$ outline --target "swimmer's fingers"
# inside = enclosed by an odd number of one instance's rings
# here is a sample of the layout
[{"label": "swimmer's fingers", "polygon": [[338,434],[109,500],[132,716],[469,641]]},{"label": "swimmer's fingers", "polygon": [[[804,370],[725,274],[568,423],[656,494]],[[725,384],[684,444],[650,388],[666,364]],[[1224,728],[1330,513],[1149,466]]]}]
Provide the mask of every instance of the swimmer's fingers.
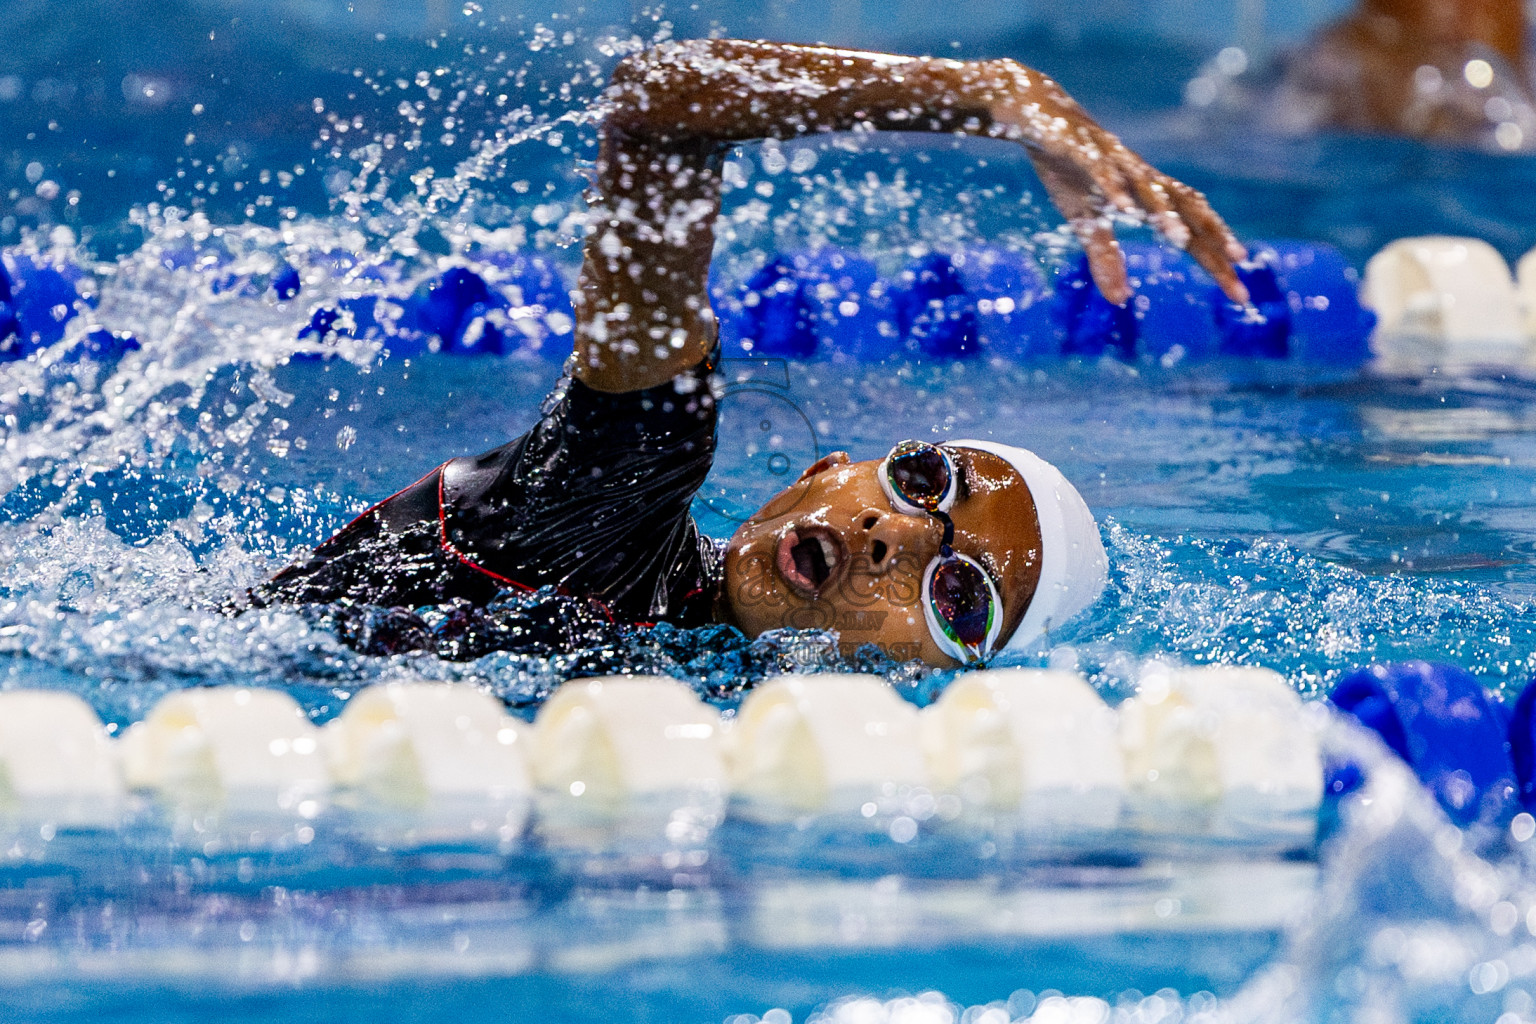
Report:
[{"label": "swimmer's fingers", "polygon": [[1088,258],[1090,271],[1097,286],[1106,299],[1117,305],[1124,304],[1132,294],[1127,278],[1124,260],[1102,197],[1096,194],[1094,184],[1081,166],[1037,153],[1033,158],[1037,172],[1053,203],[1065,217],[1083,246]]},{"label": "swimmer's fingers", "polygon": [[1187,250],[1196,261],[1210,273],[1228,297],[1239,304],[1247,304],[1249,297],[1232,264],[1247,258],[1246,250],[1200,192],[1153,168],[1111,134],[1105,131],[1105,150],[1112,155],[1128,191],[1134,196],[1137,210],[1174,245]]},{"label": "swimmer's fingers", "polygon": [[1163,176],[1164,186],[1171,196],[1178,214],[1188,228],[1190,237],[1186,247],[1191,256],[1211,274],[1228,298],[1241,306],[1249,302],[1249,292],[1239,279],[1233,262],[1247,259],[1247,251],[1200,192],[1174,179]]},{"label": "swimmer's fingers", "polygon": [[1094,125],[1091,130],[1085,129],[1077,140],[1063,151],[1052,155],[1049,159],[1069,162],[1083,173],[1093,184],[1109,208],[1134,218],[1140,218],[1144,213],[1143,207],[1135,193],[1136,184],[1132,175],[1126,173],[1124,155],[1136,159],[1113,135]]},{"label": "swimmer's fingers", "polygon": [[1181,249],[1188,247],[1191,240],[1190,230],[1177,210],[1163,175],[1157,172],[1144,162],[1130,154],[1134,163],[1125,170],[1125,177],[1140,209],[1152,226],[1172,244]]},{"label": "swimmer's fingers", "polygon": [[1124,257],[1108,217],[1098,216],[1072,220],[1071,225],[1088,256],[1090,272],[1097,287],[1107,300],[1116,305],[1123,305],[1131,299],[1133,293],[1128,281]]}]

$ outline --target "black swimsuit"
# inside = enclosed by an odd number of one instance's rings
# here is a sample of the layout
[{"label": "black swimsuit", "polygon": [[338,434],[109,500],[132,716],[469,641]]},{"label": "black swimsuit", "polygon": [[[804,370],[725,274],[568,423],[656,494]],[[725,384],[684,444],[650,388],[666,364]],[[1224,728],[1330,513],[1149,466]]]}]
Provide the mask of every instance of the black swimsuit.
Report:
[{"label": "black swimsuit", "polygon": [[480,456],[453,459],[364,513],[298,563],[253,590],[253,603],[346,603],[415,607],[463,599],[482,606],[502,590],[553,587],[566,594],[600,602],[617,623],[665,621],[688,627],[709,622],[724,570],[716,544],[700,533],[689,512],[692,497],[707,477],[715,450],[716,402],[711,386],[712,359],[661,385],[629,393],[601,393],[577,381],[563,381],[546,403],[544,416],[526,435]]}]

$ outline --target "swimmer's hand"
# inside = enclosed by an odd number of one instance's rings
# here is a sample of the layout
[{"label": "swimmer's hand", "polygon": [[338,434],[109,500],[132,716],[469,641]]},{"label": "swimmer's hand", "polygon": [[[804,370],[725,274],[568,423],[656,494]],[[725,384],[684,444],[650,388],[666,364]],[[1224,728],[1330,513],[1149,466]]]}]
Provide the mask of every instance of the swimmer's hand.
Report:
[{"label": "swimmer's hand", "polygon": [[1100,125],[1050,78],[1015,63],[1015,86],[992,105],[991,114],[1005,136],[1022,141],[1054,205],[1062,212],[1085,248],[1095,284],[1109,301],[1123,305],[1131,296],[1123,255],[1113,233],[1113,215],[1118,214],[1153,225],[1170,243],[1186,250],[1212,275],[1229,299],[1242,306],[1250,300],[1233,264],[1247,258],[1247,251],[1198,191],[1155,169]]}]

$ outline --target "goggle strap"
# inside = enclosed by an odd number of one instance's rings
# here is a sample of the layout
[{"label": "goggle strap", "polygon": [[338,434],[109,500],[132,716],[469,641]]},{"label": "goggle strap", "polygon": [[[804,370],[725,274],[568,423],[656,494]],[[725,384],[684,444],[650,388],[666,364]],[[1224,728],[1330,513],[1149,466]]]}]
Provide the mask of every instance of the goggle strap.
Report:
[{"label": "goggle strap", "polygon": [[933,511],[928,514],[940,520],[944,527],[944,533],[941,550],[945,558],[949,558],[953,553],[953,545],[955,529],[952,519],[947,512],[939,511]]}]

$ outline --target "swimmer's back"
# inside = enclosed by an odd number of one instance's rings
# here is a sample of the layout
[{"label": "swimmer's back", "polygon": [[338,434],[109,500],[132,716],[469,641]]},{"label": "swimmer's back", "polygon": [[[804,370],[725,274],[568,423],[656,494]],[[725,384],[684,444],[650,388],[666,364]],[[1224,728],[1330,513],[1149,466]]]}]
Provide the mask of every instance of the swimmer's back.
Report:
[{"label": "swimmer's back", "polygon": [[603,603],[618,622],[669,621],[690,625],[709,621],[721,576],[713,543],[700,535],[688,509],[709,470],[715,446],[716,411],[707,362],[669,382],[639,391],[603,393],[576,381],[563,382],[538,424],[516,440],[479,456],[454,459],[369,510],[302,559],[252,591],[253,604],[338,602],[414,607],[462,599],[484,605],[500,590],[550,588]]}]

